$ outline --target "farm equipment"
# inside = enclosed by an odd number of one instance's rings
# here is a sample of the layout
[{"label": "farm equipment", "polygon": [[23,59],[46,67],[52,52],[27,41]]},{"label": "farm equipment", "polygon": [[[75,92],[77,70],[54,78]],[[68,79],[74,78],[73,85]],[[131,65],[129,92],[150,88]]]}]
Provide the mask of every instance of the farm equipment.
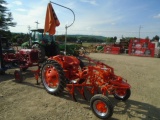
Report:
[{"label": "farm equipment", "polygon": [[12,55],[16,52],[15,51],[11,46],[11,43],[9,43],[8,39],[4,38],[6,37],[1,37],[0,35],[0,74],[5,74],[5,72],[7,69],[7,67],[6,67],[8,63],[9,60],[6,61],[6,57],[4,59],[4,56],[6,56],[13,54]]},{"label": "farm equipment", "polygon": [[18,52],[14,53],[3,54],[3,60],[5,63],[6,64],[11,64],[17,66],[19,66],[20,70],[24,71],[29,67],[33,66],[37,66],[39,64],[38,59],[39,61],[38,56],[38,50],[30,49],[22,49],[18,50]]},{"label": "farm equipment", "polygon": [[[113,95],[116,99],[124,101],[128,99],[129,98],[131,93],[130,88],[130,86],[125,79],[121,77],[114,74],[114,69],[111,67],[101,62],[97,62],[86,56],[82,56],[85,58],[89,61],[89,65],[85,66],[83,62],[78,58],[74,56],[60,55],[53,56],[49,57],[39,65],[37,60],[38,56],[38,52],[35,50],[30,49],[26,49],[25,51],[23,48],[21,53],[27,54],[24,64],[19,68],[25,68],[31,65],[32,67],[34,62],[36,67],[38,67],[36,70],[32,71],[34,74],[38,85],[39,81],[39,76],[44,87],[48,93],[54,95],[58,95],[62,93],[64,89],[66,89],[72,97],[74,101],[77,101],[75,94],[76,89],[85,100],[86,98],[85,91],[88,90],[93,97],[90,100],[90,106],[94,114],[99,118],[103,119],[107,119],[111,117],[113,113],[113,107],[112,103],[107,96],[109,93],[109,95]],[[15,78],[15,81],[19,82],[23,82],[22,70],[16,70],[14,74]],[[49,13],[53,12],[53,9],[50,1],[47,8],[47,13],[46,15],[47,17]],[[52,21],[56,22],[57,21],[57,17],[55,13],[50,15],[54,18],[53,19]],[[52,33],[53,31],[47,26],[45,31],[49,31]],[[73,23],[69,26],[66,26],[66,29],[72,25]],[[48,18],[46,17],[46,21],[48,22]],[[66,52],[66,47],[65,50]]]},{"label": "farm equipment", "polygon": [[[121,77],[114,74],[114,69],[111,67],[103,63],[99,62],[97,62],[86,56],[83,57],[89,60],[89,64],[88,66],[84,66],[83,62],[79,59],[73,56],[70,56],[59,55],[48,58],[45,62],[44,61],[38,69],[34,71],[35,77],[38,84],[38,81],[39,75],[42,83],[47,92],[54,95],[58,95],[62,93],[65,88],[69,92],[75,102],[76,101],[75,92],[77,89],[84,99],[86,99],[85,91],[88,90],[93,97],[90,100],[90,106],[93,112],[97,117],[102,119],[106,119],[111,117],[113,113],[113,106],[111,102],[107,96],[105,95],[113,95],[116,99],[124,101],[128,99],[129,98],[131,93],[130,88],[130,86],[125,79]],[[15,79],[18,83],[23,81],[21,71],[15,71]],[[93,64],[95,65],[90,65]]]}]

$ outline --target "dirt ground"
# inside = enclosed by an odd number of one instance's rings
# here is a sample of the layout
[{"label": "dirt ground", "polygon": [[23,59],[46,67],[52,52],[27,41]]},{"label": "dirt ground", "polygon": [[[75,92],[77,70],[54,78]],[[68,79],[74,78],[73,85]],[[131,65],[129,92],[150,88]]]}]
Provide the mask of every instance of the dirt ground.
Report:
[{"label": "dirt ground", "polygon": [[[27,72],[23,73],[23,77],[25,78],[24,82],[20,84],[14,82],[14,78],[13,73],[14,73],[14,69],[7,70],[5,75],[0,75],[0,120],[99,120],[92,112],[89,106],[89,102],[86,101],[78,97],[78,102],[74,102],[69,94],[65,91],[59,96],[54,96],[47,93],[42,84],[36,86],[36,81],[35,81],[32,73],[28,70]],[[131,95],[129,99],[125,102],[120,101],[116,100],[113,96],[109,96],[109,100],[110,99],[114,106],[114,111],[113,115],[109,120],[160,120],[160,59],[158,58],[140,57],[124,55],[114,55],[98,53],[91,53],[89,56],[94,59],[101,61],[113,67],[115,71],[115,74],[123,77],[128,80],[128,82],[131,86]]]}]

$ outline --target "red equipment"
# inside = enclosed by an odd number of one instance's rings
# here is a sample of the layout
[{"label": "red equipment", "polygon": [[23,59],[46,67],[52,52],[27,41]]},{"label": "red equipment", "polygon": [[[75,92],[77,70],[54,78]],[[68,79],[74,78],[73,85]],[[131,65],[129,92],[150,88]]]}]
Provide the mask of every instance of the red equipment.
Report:
[{"label": "red equipment", "polygon": [[148,39],[142,39],[134,38],[136,39],[131,39],[129,45],[129,55],[139,56],[150,57],[154,57],[155,48],[155,44],[150,42],[150,40]]},{"label": "red equipment", "polygon": [[19,65],[20,69],[25,70],[29,67],[34,66],[38,66],[38,50],[30,49],[22,49],[20,50],[16,53],[3,53],[3,59],[5,63],[11,63]]},{"label": "red equipment", "polygon": [[[97,62],[88,57],[84,56],[89,61],[89,65],[86,67],[82,67],[84,66],[82,61],[73,56],[69,56],[57,55],[58,56],[51,57],[43,63],[42,64],[40,68],[39,66],[37,71],[34,71],[37,82],[38,80],[39,74],[45,88],[47,92],[54,95],[58,95],[66,88],[71,95],[74,100],[77,101],[75,97],[75,89],[77,89],[84,99],[86,99],[85,92],[85,88],[93,95],[94,95],[90,100],[90,105],[93,112],[96,116],[102,119],[106,119],[111,117],[113,113],[113,106],[111,102],[106,95],[107,94],[114,95],[115,98],[121,100],[125,101],[129,98],[131,93],[130,89],[130,85],[122,77],[114,75],[114,69],[111,67],[103,63],[99,62]],[[16,80],[21,80],[21,74],[22,73],[18,72],[15,74]],[[98,93],[99,89],[102,94],[96,94],[94,93]],[[96,65],[90,65],[94,63]]]}]

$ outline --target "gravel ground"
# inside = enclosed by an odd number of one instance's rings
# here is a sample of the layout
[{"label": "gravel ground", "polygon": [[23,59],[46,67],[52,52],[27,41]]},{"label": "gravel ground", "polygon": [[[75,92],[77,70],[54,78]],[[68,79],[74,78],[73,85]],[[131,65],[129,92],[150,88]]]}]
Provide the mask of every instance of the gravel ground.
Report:
[{"label": "gravel ground", "polygon": [[[47,93],[42,84],[36,85],[33,74],[28,70],[22,75],[25,79],[23,83],[19,84],[14,82],[14,78],[13,74],[15,69],[8,69],[5,75],[0,75],[0,120],[86,120],[84,119],[91,120],[99,120],[92,112],[89,106],[89,102],[84,100],[79,96],[77,96],[78,102],[74,102],[69,94],[65,91],[59,96],[54,96]],[[109,120],[160,120],[160,102],[159,104],[160,98],[160,65],[159,63],[160,59],[156,58],[144,57],[140,57],[124,55],[114,55],[98,53],[91,53],[89,56],[92,58],[103,62],[114,68],[115,74],[123,77],[128,80],[128,82],[131,86],[131,95],[129,99],[125,102],[119,101],[113,98],[113,96],[108,96],[114,106],[114,111],[113,115]]]}]

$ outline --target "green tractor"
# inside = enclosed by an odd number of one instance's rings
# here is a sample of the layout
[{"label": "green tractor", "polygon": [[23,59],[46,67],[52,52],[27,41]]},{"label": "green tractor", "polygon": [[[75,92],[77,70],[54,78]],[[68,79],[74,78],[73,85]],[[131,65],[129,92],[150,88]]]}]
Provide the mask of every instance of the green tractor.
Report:
[{"label": "green tractor", "polygon": [[41,62],[45,60],[45,56],[50,57],[50,56],[54,56],[60,54],[59,46],[57,42],[55,41],[53,36],[52,35],[44,34],[43,35],[44,29],[34,29],[36,30],[31,30],[30,39],[30,40],[26,42],[21,45],[22,48],[28,48],[37,49],[39,52],[39,58],[40,62]]},{"label": "green tractor", "polygon": [[[43,34],[44,30],[45,29],[34,29],[36,30],[31,30],[30,39],[30,40],[26,42],[21,45],[22,48],[28,48],[37,49],[39,52],[39,59],[40,61],[44,61],[45,60],[45,56],[50,57],[50,56],[54,56],[58,54],[63,54],[77,56],[79,55],[79,49],[81,48],[81,44],[71,44],[67,43],[65,46],[65,43],[59,43],[54,40],[54,36],[52,35],[45,34],[45,35]],[[66,48],[66,52],[65,54],[65,50]]]}]

